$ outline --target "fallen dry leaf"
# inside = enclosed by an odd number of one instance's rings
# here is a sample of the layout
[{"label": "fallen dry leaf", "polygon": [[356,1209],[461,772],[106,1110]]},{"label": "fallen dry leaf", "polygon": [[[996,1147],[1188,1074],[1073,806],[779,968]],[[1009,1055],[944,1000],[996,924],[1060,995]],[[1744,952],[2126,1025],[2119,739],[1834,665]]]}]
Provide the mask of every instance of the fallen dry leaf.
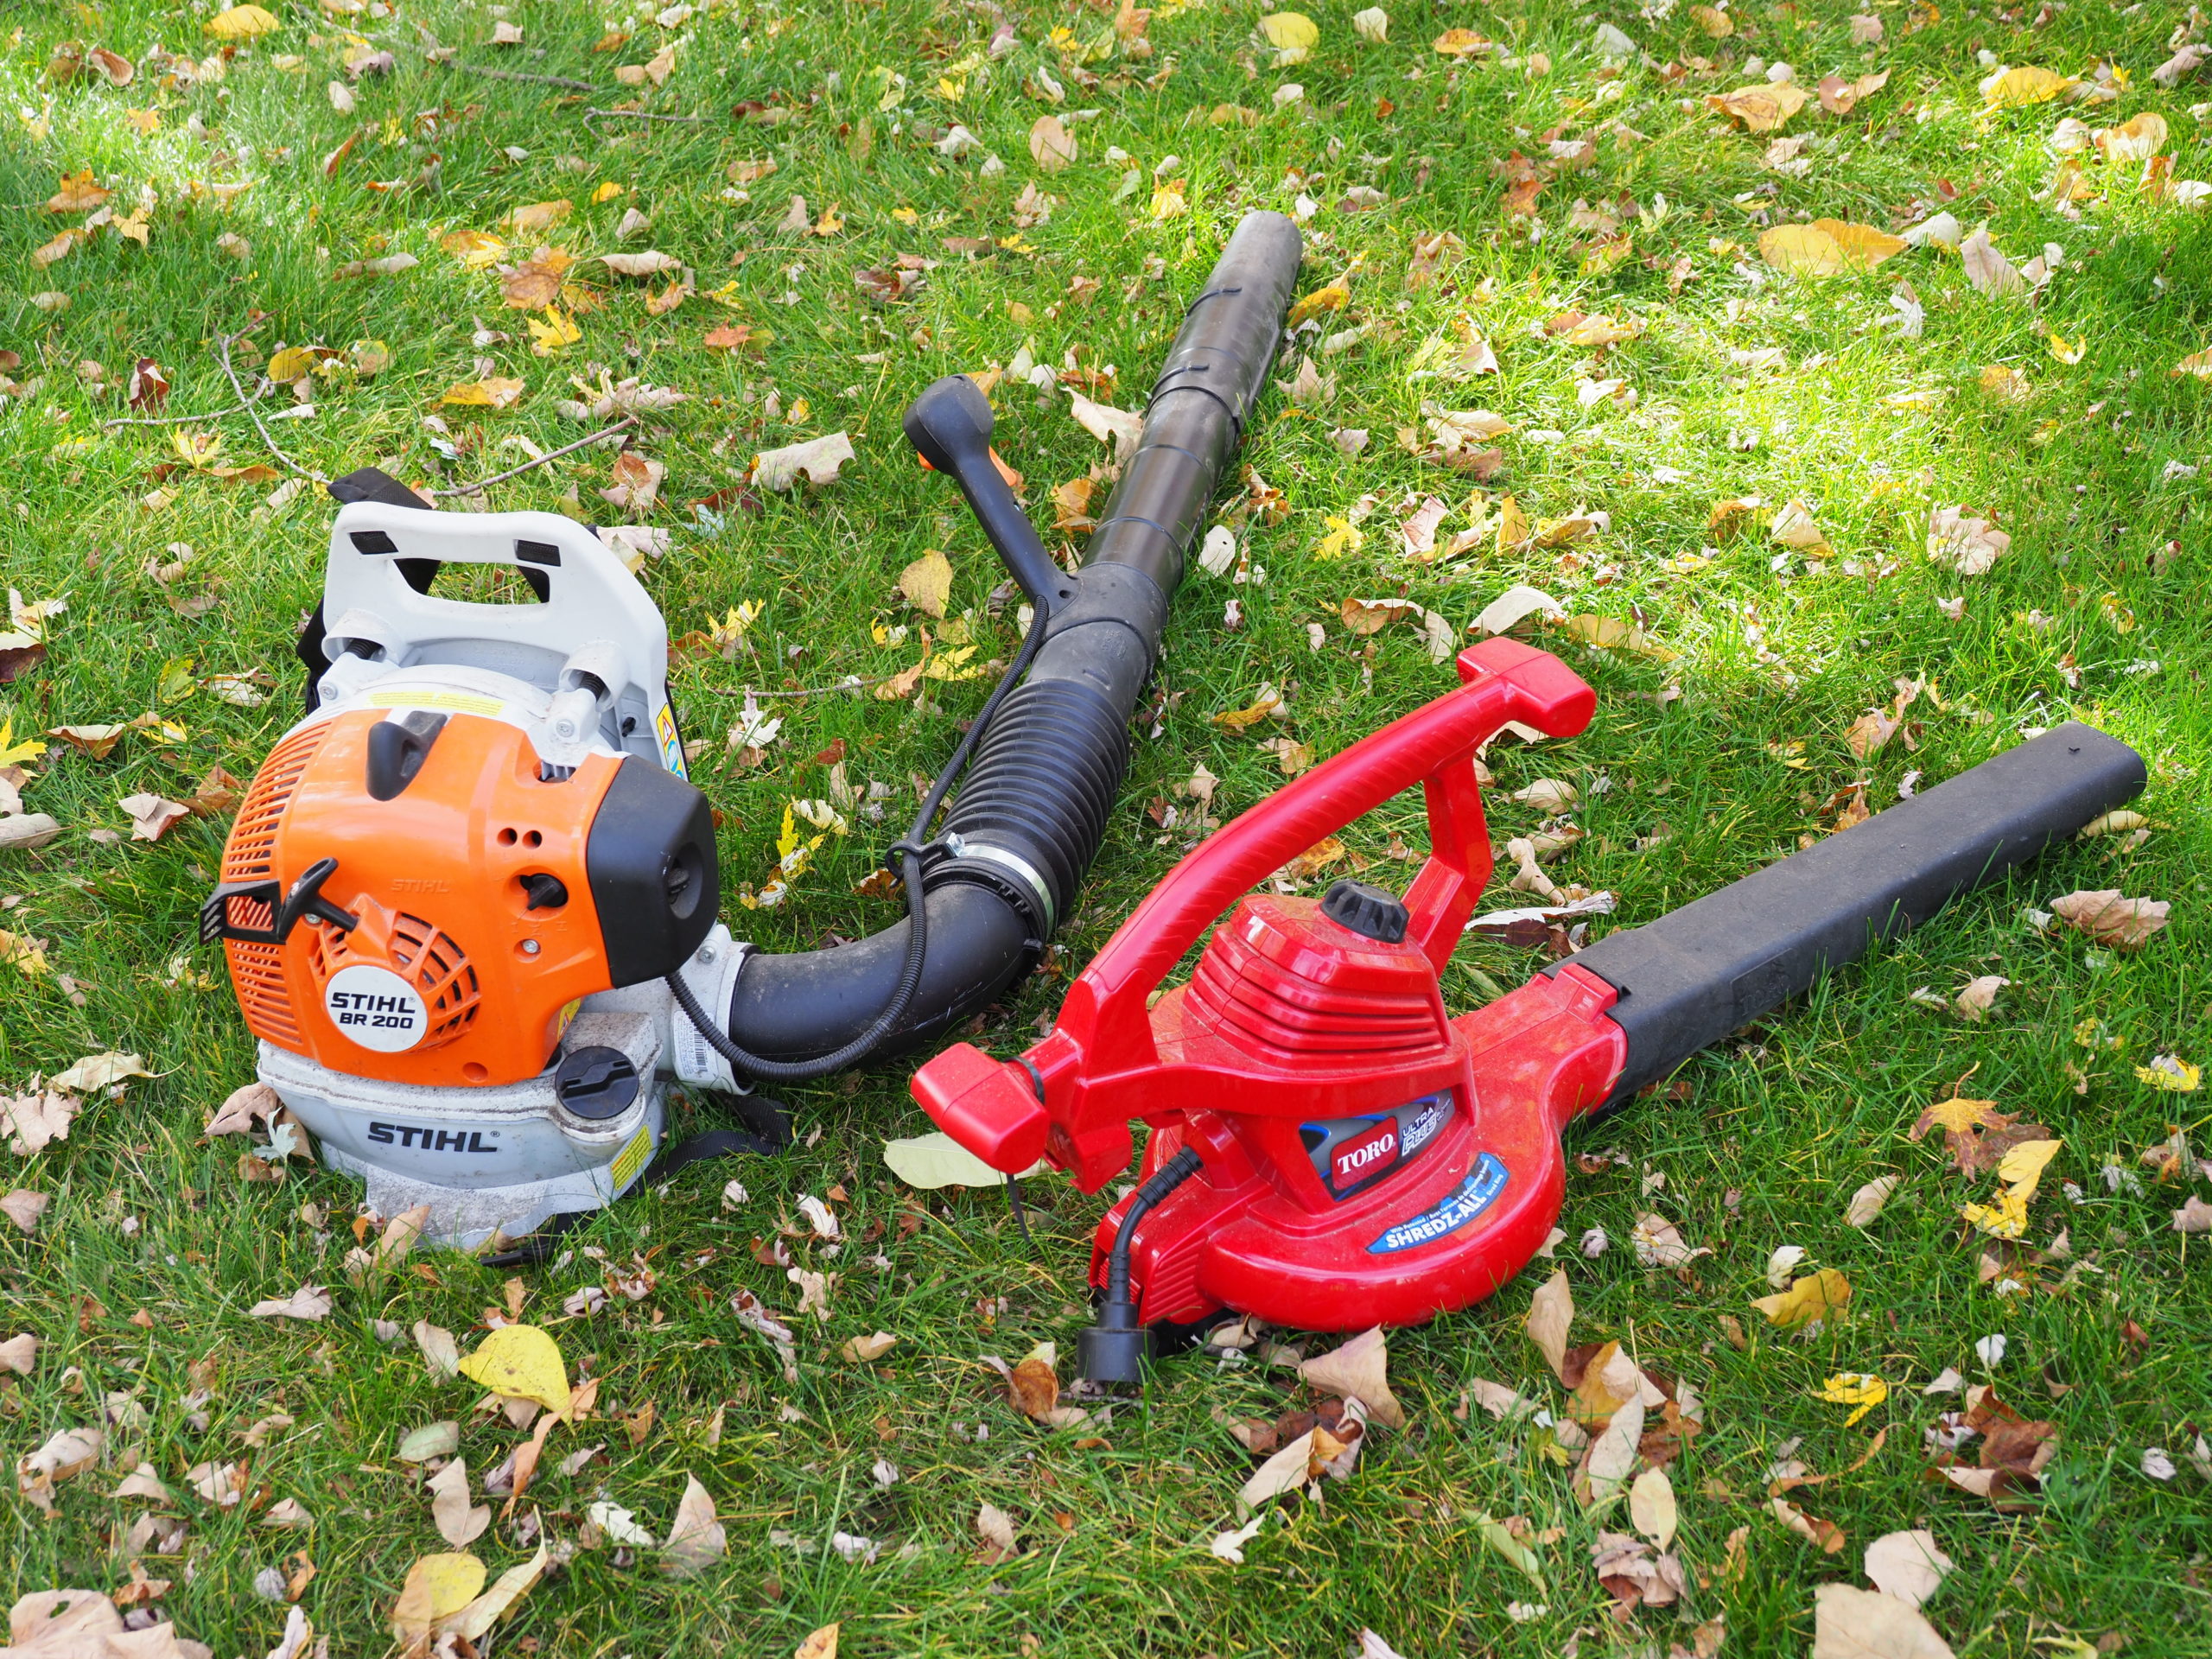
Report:
[{"label": "fallen dry leaf", "polygon": [[482,1534],[491,1525],[492,1511],[488,1505],[471,1505],[466,1459],[455,1457],[425,1484],[433,1498],[433,1520],[440,1535],[458,1550]]},{"label": "fallen dry leaf", "polygon": [[423,1646],[440,1621],[461,1612],[484,1586],[487,1569],[475,1556],[462,1553],[434,1554],[419,1559],[411,1565],[391,1616],[393,1636],[405,1647]]},{"label": "fallen dry leaf", "polygon": [[78,1100],[66,1093],[40,1092],[0,1097],[0,1132],[8,1135],[10,1152],[19,1157],[34,1155],[54,1141],[67,1139],[71,1123],[79,1109]]},{"label": "fallen dry leaf", "polygon": [[1960,1173],[1974,1176],[1996,1166],[2018,1144],[2045,1139],[2050,1133],[2043,1124],[1996,1111],[1994,1102],[1956,1097],[1936,1103],[1923,1111],[1907,1138],[1916,1142],[1939,1125],[1945,1133],[1945,1148]]},{"label": "fallen dry leaf", "polygon": [[793,490],[802,480],[820,486],[837,480],[843,464],[854,459],[855,454],[848,434],[841,431],[755,454],[750,481],[760,488],[780,493]]},{"label": "fallen dry leaf", "polygon": [[1961,264],[1971,285],[1981,293],[1993,295],[2018,293],[2025,289],[2025,281],[2007,258],[1993,245],[1986,225],[1979,227],[1960,245]]},{"label": "fallen dry leaf", "polygon": [[18,1188],[11,1190],[0,1198],[0,1214],[3,1214],[24,1234],[34,1234],[51,1200],[49,1195]]},{"label": "fallen dry leaf", "polygon": [[331,1313],[333,1303],[327,1289],[308,1283],[301,1287],[289,1297],[279,1299],[265,1299],[254,1304],[248,1311],[252,1318],[283,1318],[311,1322],[321,1320]]},{"label": "fallen dry leaf", "polygon": [[1937,1545],[1931,1533],[1923,1528],[1888,1533],[1869,1545],[1865,1554],[1865,1573],[1879,1591],[1916,1610],[1925,1604],[1955,1565]]},{"label": "fallen dry leaf", "polygon": [[1879,1177],[1863,1185],[1856,1190],[1847,1205],[1846,1217],[1848,1225],[1862,1229],[1871,1224],[1878,1216],[1902,1179],[1900,1176],[1891,1174]]},{"label": "fallen dry leaf", "polygon": [[1387,1338],[1379,1325],[1357,1336],[1332,1352],[1303,1361],[1299,1367],[1300,1377],[1310,1385],[1323,1391],[1357,1399],[1366,1408],[1371,1420],[1387,1427],[1403,1428],[1406,1414],[1387,1384]]},{"label": "fallen dry leaf", "polygon": [[1846,1539],[1841,1530],[1832,1522],[1809,1515],[1784,1497],[1776,1497],[1767,1501],[1767,1512],[1790,1530],[1816,1544],[1827,1554],[1839,1554],[1845,1546]]},{"label": "fallen dry leaf", "polygon": [[2075,79],[2038,67],[2024,66],[2012,68],[1999,67],[1982,82],[1980,88],[1987,107],[1993,110],[2021,107],[2051,101],[2077,85]]},{"label": "fallen dry leaf", "polygon": [[1028,147],[1033,158],[1040,170],[1048,174],[1059,172],[1077,162],[1078,152],[1078,143],[1058,116],[1048,114],[1039,118],[1029,132]]},{"label": "fallen dry leaf", "polygon": [[130,1077],[151,1077],[139,1055],[106,1052],[80,1059],[48,1080],[48,1087],[82,1095],[107,1088]]},{"label": "fallen dry leaf", "polygon": [[1567,1338],[1573,1318],[1574,1306],[1565,1271],[1560,1268],[1534,1292],[1525,1328],[1531,1341],[1536,1344],[1556,1376],[1564,1383]]},{"label": "fallen dry leaf", "polygon": [[1071,385],[1065,388],[1071,398],[1071,414],[1097,441],[1112,443],[1116,460],[1126,460],[1141,439],[1144,419],[1141,413],[1122,410],[1089,398],[1079,390]]},{"label": "fallen dry leaf", "polygon": [[2076,891],[2051,901],[2052,913],[2101,945],[2128,954],[2141,949],[2155,933],[2166,927],[2170,902],[2143,898],[2126,899],[2116,890]]},{"label": "fallen dry leaf", "polygon": [[[1810,1659],[1954,1659],[1953,1650],[1914,1606],[1894,1597],[1841,1584],[1825,1584],[1815,1586],[1815,1629]],[[1786,1499],[1771,1500],[1776,1506],[1785,1506]]]},{"label": "fallen dry leaf", "polygon": [[689,1578],[706,1571],[727,1554],[727,1531],[718,1519],[713,1500],[701,1483],[687,1473],[686,1488],[663,1549],[662,1569],[672,1577]]},{"label": "fallen dry leaf", "polygon": [[1706,105],[1751,132],[1762,133],[1778,130],[1808,102],[1808,95],[1793,82],[1753,84],[1725,94],[1707,94]]},{"label": "fallen dry leaf", "polygon": [[170,828],[191,816],[189,807],[150,792],[140,792],[122,798],[118,804],[132,820],[132,839],[157,842]]}]

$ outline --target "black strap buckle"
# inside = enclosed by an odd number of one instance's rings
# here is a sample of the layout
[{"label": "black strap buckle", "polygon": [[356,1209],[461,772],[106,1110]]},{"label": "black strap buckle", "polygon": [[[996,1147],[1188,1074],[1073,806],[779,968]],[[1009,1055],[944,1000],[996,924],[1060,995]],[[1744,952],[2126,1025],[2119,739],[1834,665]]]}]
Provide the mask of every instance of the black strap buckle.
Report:
[{"label": "black strap buckle", "polygon": [[[338,868],[336,859],[326,856],[312,864],[287,892],[276,880],[220,883],[200,907],[200,936],[203,944],[224,939],[243,942],[283,944],[301,920],[311,918],[349,931],[359,925],[359,917],[321,897],[320,888]],[[233,901],[264,907],[271,918],[269,925],[260,927],[241,925],[231,920]]]}]

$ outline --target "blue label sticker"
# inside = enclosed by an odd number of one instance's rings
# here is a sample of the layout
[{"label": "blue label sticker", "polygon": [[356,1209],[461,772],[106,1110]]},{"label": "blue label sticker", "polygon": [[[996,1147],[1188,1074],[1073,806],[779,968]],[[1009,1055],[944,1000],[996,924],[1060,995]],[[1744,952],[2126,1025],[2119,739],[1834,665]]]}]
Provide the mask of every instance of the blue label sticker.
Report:
[{"label": "blue label sticker", "polygon": [[1484,1211],[1503,1192],[1508,1182],[1508,1169],[1494,1154],[1484,1152],[1462,1185],[1433,1208],[1391,1228],[1367,1246],[1368,1253],[1392,1253],[1437,1242]]}]

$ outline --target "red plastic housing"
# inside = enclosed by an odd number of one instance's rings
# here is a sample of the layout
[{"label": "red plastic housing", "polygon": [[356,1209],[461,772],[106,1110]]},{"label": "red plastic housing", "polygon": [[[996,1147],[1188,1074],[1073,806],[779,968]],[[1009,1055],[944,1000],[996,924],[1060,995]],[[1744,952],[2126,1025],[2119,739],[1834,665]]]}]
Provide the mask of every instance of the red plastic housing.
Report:
[{"label": "red plastic housing", "polygon": [[[1043,1154],[1092,1191],[1128,1166],[1131,1118],[1151,1124],[1146,1173],[1190,1146],[1204,1167],[1146,1217],[1130,1255],[1144,1321],[1192,1321],[1225,1306],[1317,1331],[1415,1322],[1483,1299],[1521,1270],[1557,1217],[1563,1185],[1559,1131],[1576,1113],[1605,1098],[1625,1059],[1609,986],[1570,967],[1455,1020],[1444,1009],[1438,982],[1492,865],[1474,768],[1475,751],[1509,721],[1564,737],[1584,728],[1595,694],[1554,657],[1497,639],[1461,653],[1462,687],[1365,739],[1246,812],[1193,850],[1148,896],[1071,986],[1054,1031],[1010,1065],[959,1044],[921,1069],[912,1091],[943,1128],[999,1169],[1020,1170]],[[1426,788],[1432,851],[1404,896],[1409,922],[1402,942],[1377,941],[1325,917],[1318,900],[1249,894],[1251,887],[1309,847],[1417,782]],[[1224,912],[1190,981],[1154,998],[1154,989]],[[1099,1283],[1127,1199],[1100,1225],[1092,1272]]]}]

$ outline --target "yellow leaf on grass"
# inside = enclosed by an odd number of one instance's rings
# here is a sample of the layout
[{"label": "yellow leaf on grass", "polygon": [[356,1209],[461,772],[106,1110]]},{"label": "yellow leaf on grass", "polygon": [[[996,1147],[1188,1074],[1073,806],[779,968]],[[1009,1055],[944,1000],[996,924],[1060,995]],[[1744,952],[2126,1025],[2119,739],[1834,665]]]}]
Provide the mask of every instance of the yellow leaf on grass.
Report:
[{"label": "yellow leaf on grass", "polygon": [[1751,85],[1725,94],[1708,94],[1706,100],[1708,106],[1751,132],[1766,132],[1778,130],[1808,103],[1808,94],[1792,82]]},{"label": "yellow leaf on grass", "polygon": [[1599,648],[1624,650],[1662,664],[1677,661],[1679,654],[1629,623],[1616,618],[1586,613],[1570,617],[1561,626],[1569,636]]},{"label": "yellow leaf on grass", "polygon": [[816,1630],[805,1638],[795,1651],[794,1659],[838,1659],[841,1624],[832,1624]]},{"label": "yellow leaf on grass", "polygon": [[2025,66],[1999,71],[1980,85],[1986,106],[1992,109],[2016,108],[2049,102],[2078,84],[2075,79],[2037,67]]},{"label": "yellow leaf on grass", "polygon": [[543,231],[565,219],[573,212],[573,203],[567,198],[517,207],[509,216],[509,224],[518,232],[529,233]]},{"label": "yellow leaf on grass", "polygon": [[401,1643],[417,1643],[428,1637],[434,1624],[466,1608],[483,1588],[488,1571],[480,1560],[466,1553],[437,1554],[419,1559],[411,1566],[391,1614],[393,1635]]},{"label": "yellow leaf on grass", "polygon": [[1867,226],[1825,218],[1805,225],[1780,225],[1760,234],[1759,251],[1766,263],[1799,275],[1827,276],[1845,270],[1872,269],[1910,245],[1903,239]]},{"label": "yellow leaf on grass", "polygon": [[96,209],[110,200],[111,193],[96,183],[90,168],[62,176],[55,194],[44,204],[46,212],[55,213],[88,212]]},{"label": "yellow leaf on grass", "polygon": [[504,410],[511,407],[521,397],[526,384],[519,378],[493,377],[475,382],[457,385],[448,389],[439,400],[442,405]]},{"label": "yellow leaf on grass", "polygon": [[1319,33],[1317,24],[1302,13],[1285,11],[1262,16],[1259,25],[1269,43],[1280,51],[1298,53],[1301,57],[1318,43]]},{"label": "yellow leaf on grass", "polygon": [[1350,289],[1343,282],[1336,282],[1309,293],[1296,302],[1286,320],[1286,327],[1294,329],[1321,313],[1341,309],[1350,300]]},{"label": "yellow leaf on grass", "polygon": [[1786,1290],[1767,1297],[1754,1300],[1751,1305],[1765,1314],[1773,1325],[1786,1329],[1826,1318],[1831,1311],[1839,1312],[1847,1306],[1853,1293],[1849,1280],[1840,1271],[1826,1268],[1812,1274],[1796,1279]]},{"label": "yellow leaf on grass", "polygon": [[447,233],[440,238],[440,245],[468,270],[480,270],[491,266],[506,250],[507,245],[499,238],[475,230],[461,229]]},{"label": "yellow leaf on grass", "polygon": [[1502,498],[1498,505],[1498,517],[1496,535],[1497,548],[1501,554],[1521,547],[1529,540],[1530,526],[1527,514],[1512,494]]},{"label": "yellow leaf on grass", "polygon": [[2027,1205],[2038,1188],[2043,1172],[2063,1142],[2056,1139],[2020,1141],[2006,1150],[1996,1171],[2004,1189],[1993,1206],[1973,1203],[1961,1208],[1961,1216],[1972,1225],[1989,1236],[2011,1241],[2024,1236],[2028,1223]]},{"label": "yellow leaf on grass", "polygon": [[556,1414],[567,1412],[570,1394],[563,1359],[553,1338],[541,1328],[527,1325],[512,1325],[494,1329],[460,1366],[461,1373],[501,1397],[531,1401]]},{"label": "yellow leaf on grass", "polygon": [[235,41],[253,41],[280,28],[279,20],[264,8],[256,4],[243,4],[227,9],[209,20],[204,26],[205,32],[216,39]]},{"label": "yellow leaf on grass", "polygon": [[545,320],[527,319],[528,328],[533,339],[532,353],[541,356],[550,356],[581,339],[581,331],[572,320],[556,308],[550,305],[545,308]]},{"label": "yellow leaf on grass", "polygon": [[2045,1167],[2063,1144],[2059,1139],[2023,1141],[2008,1149],[1998,1166],[1998,1176],[2024,1199],[2033,1197]]},{"label": "yellow leaf on grass", "polygon": [[1314,557],[1322,560],[1335,560],[1349,553],[1356,553],[1363,547],[1365,540],[1364,532],[1345,517],[1336,515],[1324,515],[1328,531],[1315,548]]},{"label": "yellow leaf on grass", "polygon": [[945,615],[954,571],[944,552],[932,549],[908,565],[899,575],[898,587],[909,603],[931,616],[942,618]]},{"label": "yellow leaf on grass", "polygon": [[1861,1373],[1838,1373],[1827,1378],[1815,1397],[1827,1402],[1851,1405],[1856,1408],[1846,1421],[1846,1427],[1853,1427],[1888,1397],[1889,1387],[1881,1376]]},{"label": "yellow leaf on grass", "polygon": [[2174,1092],[2196,1092],[2201,1084],[2201,1069],[2197,1065],[2180,1060],[2177,1057],[2162,1054],[2155,1057],[2150,1065],[2133,1068],[2139,1081],[2154,1089]]},{"label": "yellow leaf on grass", "polygon": [[2025,1201],[2012,1194],[2001,1194],[1994,1205],[1971,1204],[1962,1206],[1960,1215],[1974,1227],[1990,1236],[2004,1240],[2017,1240],[2024,1236],[2029,1218]]},{"label": "yellow leaf on grass", "polygon": [[2187,375],[2203,379],[2212,379],[2212,348],[2189,354],[2176,364],[2171,372],[2175,376]]},{"label": "yellow leaf on grass", "polygon": [[272,353],[263,369],[266,378],[275,384],[289,385],[312,371],[320,355],[313,347],[284,346]]},{"label": "yellow leaf on grass", "polygon": [[1467,28],[1455,27],[1443,32],[1433,41],[1433,49],[1437,54],[1463,58],[1489,50],[1490,44],[1484,36]]}]

